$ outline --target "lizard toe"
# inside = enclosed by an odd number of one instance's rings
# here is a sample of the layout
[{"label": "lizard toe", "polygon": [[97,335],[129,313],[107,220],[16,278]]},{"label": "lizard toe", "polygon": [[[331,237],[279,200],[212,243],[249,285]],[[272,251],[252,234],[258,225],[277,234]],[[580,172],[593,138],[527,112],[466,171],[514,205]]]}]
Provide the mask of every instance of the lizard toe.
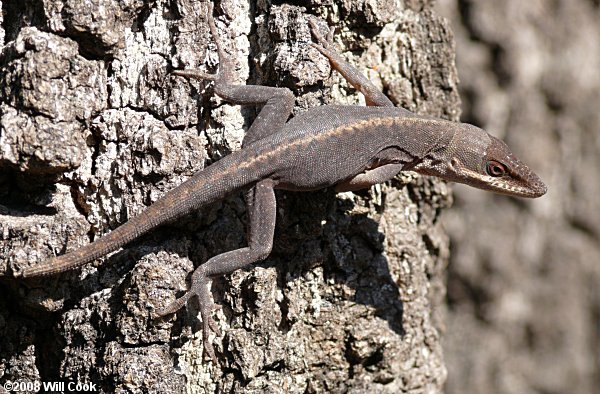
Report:
[{"label": "lizard toe", "polygon": [[156,315],[159,317],[164,317],[175,313],[185,305],[186,305],[189,299],[195,294],[189,291],[182,296],[178,298],[166,306],[156,311]]}]

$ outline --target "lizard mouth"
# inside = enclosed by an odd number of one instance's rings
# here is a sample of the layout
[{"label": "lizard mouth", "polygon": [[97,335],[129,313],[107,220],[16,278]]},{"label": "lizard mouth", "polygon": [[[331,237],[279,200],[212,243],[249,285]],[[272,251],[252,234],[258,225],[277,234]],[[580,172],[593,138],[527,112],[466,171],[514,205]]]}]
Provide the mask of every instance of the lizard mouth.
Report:
[{"label": "lizard mouth", "polygon": [[460,171],[461,175],[457,177],[456,181],[460,183],[464,183],[481,189],[512,196],[530,198],[537,198],[543,196],[547,191],[547,186],[541,181],[537,175],[529,173],[522,177],[518,177],[510,175],[502,177],[493,177],[488,175],[484,175],[461,166]]},{"label": "lizard mouth", "polygon": [[540,180],[527,186],[523,186],[515,184],[508,182],[499,181],[495,179],[490,182],[491,190],[499,193],[522,197],[533,198],[537,198],[543,196],[547,191],[547,186]]}]

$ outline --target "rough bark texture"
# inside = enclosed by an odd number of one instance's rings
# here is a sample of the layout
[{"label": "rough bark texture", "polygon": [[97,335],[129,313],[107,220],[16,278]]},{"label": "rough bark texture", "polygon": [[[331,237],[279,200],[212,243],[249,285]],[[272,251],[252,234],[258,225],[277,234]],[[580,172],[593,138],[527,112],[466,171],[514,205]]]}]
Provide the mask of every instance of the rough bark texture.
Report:
[{"label": "rough bark texture", "polygon": [[457,61],[464,100],[464,120],[475,123],[502,137],[548,182],[549,193],[541,199],[527,202],[456,187],[456,204],[443,218],[451,238],[452,254],[449,272],[448,294],[450,304],[445,341],[445,352],[448,368],[447,393],[600,393],[600,153],[600,9],[598,1],[582,0],[533,1],[511,0],[443,0],[440,13],[449,17],[457,39]]},{"label": "rough bark texture", "polygon": [[[446,377],[440,342],[440,310],[445,292],[443,274],[449,253],[447,239],[437,219],[451,201],[446,184],[406,173],[393,182],[356,194],[335,195],[331,189],[308,194],[278,193],[278,220],[274,251],[266,261],[213,282],[214,301],[223,308],[214,313],[224,337],[214,339],[219,363],[202,362],[202,343],[194,304],[168,321],[154,321],[151,314],[183,291],[190,271],[210,256],[245,245],[245,213],[242,195],[217,203],[181,221],[157,230],[98,263],[59,277],[25,281],[0,281],[0,382],[66,380],[97,383],[102,392],[440,392]],[[40,0],[19,2],[2,1],[0,77],[0,272],[7,272],[16,262],[37,261],[87,243],[123,222],[207,164],[239,147],[243,133],[255,114],[254,108],[241,109],[215,99],[209,84],[190,82],[168,74],[175,67],[214,69],[217,59],[205,20],[205,3],[185,0],[121,1]],[[360,104],[362,99],[336,75],[331,75],[328,62],[306,44],[311,41],[307,20],[311,14],[337,29],[336,43],[398,104],[420,113],[457,119],[459,106],[452,40],[447,24],[431,11],[431,1],[258,1],[216,0],[217,25],[227,51],[234,54],[239,82],[290,87],[297,96],[297,111],[331,102]]]}]

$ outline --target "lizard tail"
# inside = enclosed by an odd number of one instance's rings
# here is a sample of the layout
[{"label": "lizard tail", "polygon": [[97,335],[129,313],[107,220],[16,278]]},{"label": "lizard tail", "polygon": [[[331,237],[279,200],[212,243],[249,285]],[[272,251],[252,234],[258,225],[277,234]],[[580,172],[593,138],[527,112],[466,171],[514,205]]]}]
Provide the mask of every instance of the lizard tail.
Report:
[{"label": "lizard tail", "polygon": [[26,277],[45,276],[55,274],[81,266],[93,261],[123,246],[156,227],[185,215],[205,205],[223,198],[232,193],[252,184],[256,181],[250,171],[244,171],[234,164],[228,163],[236,153],[227,156],[218,162],[197,173],[186,181],[166,194],[145,210],[111,232],[91,243],[64,255],[55,257],[40,264],[15,270],[14,275],[18,277]]}]

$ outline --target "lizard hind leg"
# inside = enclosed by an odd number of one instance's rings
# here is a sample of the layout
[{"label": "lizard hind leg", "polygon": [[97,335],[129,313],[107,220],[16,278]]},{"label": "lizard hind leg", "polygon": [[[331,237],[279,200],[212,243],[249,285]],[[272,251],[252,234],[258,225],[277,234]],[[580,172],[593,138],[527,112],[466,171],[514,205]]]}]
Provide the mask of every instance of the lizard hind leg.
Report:
[{"label": "lizard hind leg", "polygon": [[174,313],[184,306],[192,297],[196,296],[199,302],[202,321],[204,351],[216,364],[216,359],[213,347],[209,339],[211,330],[220,336],[217,325],[211,316],[214,305],[209,287],[211,282],[210,278],[219,275],[227,274],[267,257],[272,250],[276,213],[276,204],[273,180],[267,179],[258,182],[247,196],[249,200],[248,205],[249,215],[248,247],[226,252],[213,257],[196,269],[192,275],[190,288],[183,296],[177,299],[156,314],[161,317]]}]

